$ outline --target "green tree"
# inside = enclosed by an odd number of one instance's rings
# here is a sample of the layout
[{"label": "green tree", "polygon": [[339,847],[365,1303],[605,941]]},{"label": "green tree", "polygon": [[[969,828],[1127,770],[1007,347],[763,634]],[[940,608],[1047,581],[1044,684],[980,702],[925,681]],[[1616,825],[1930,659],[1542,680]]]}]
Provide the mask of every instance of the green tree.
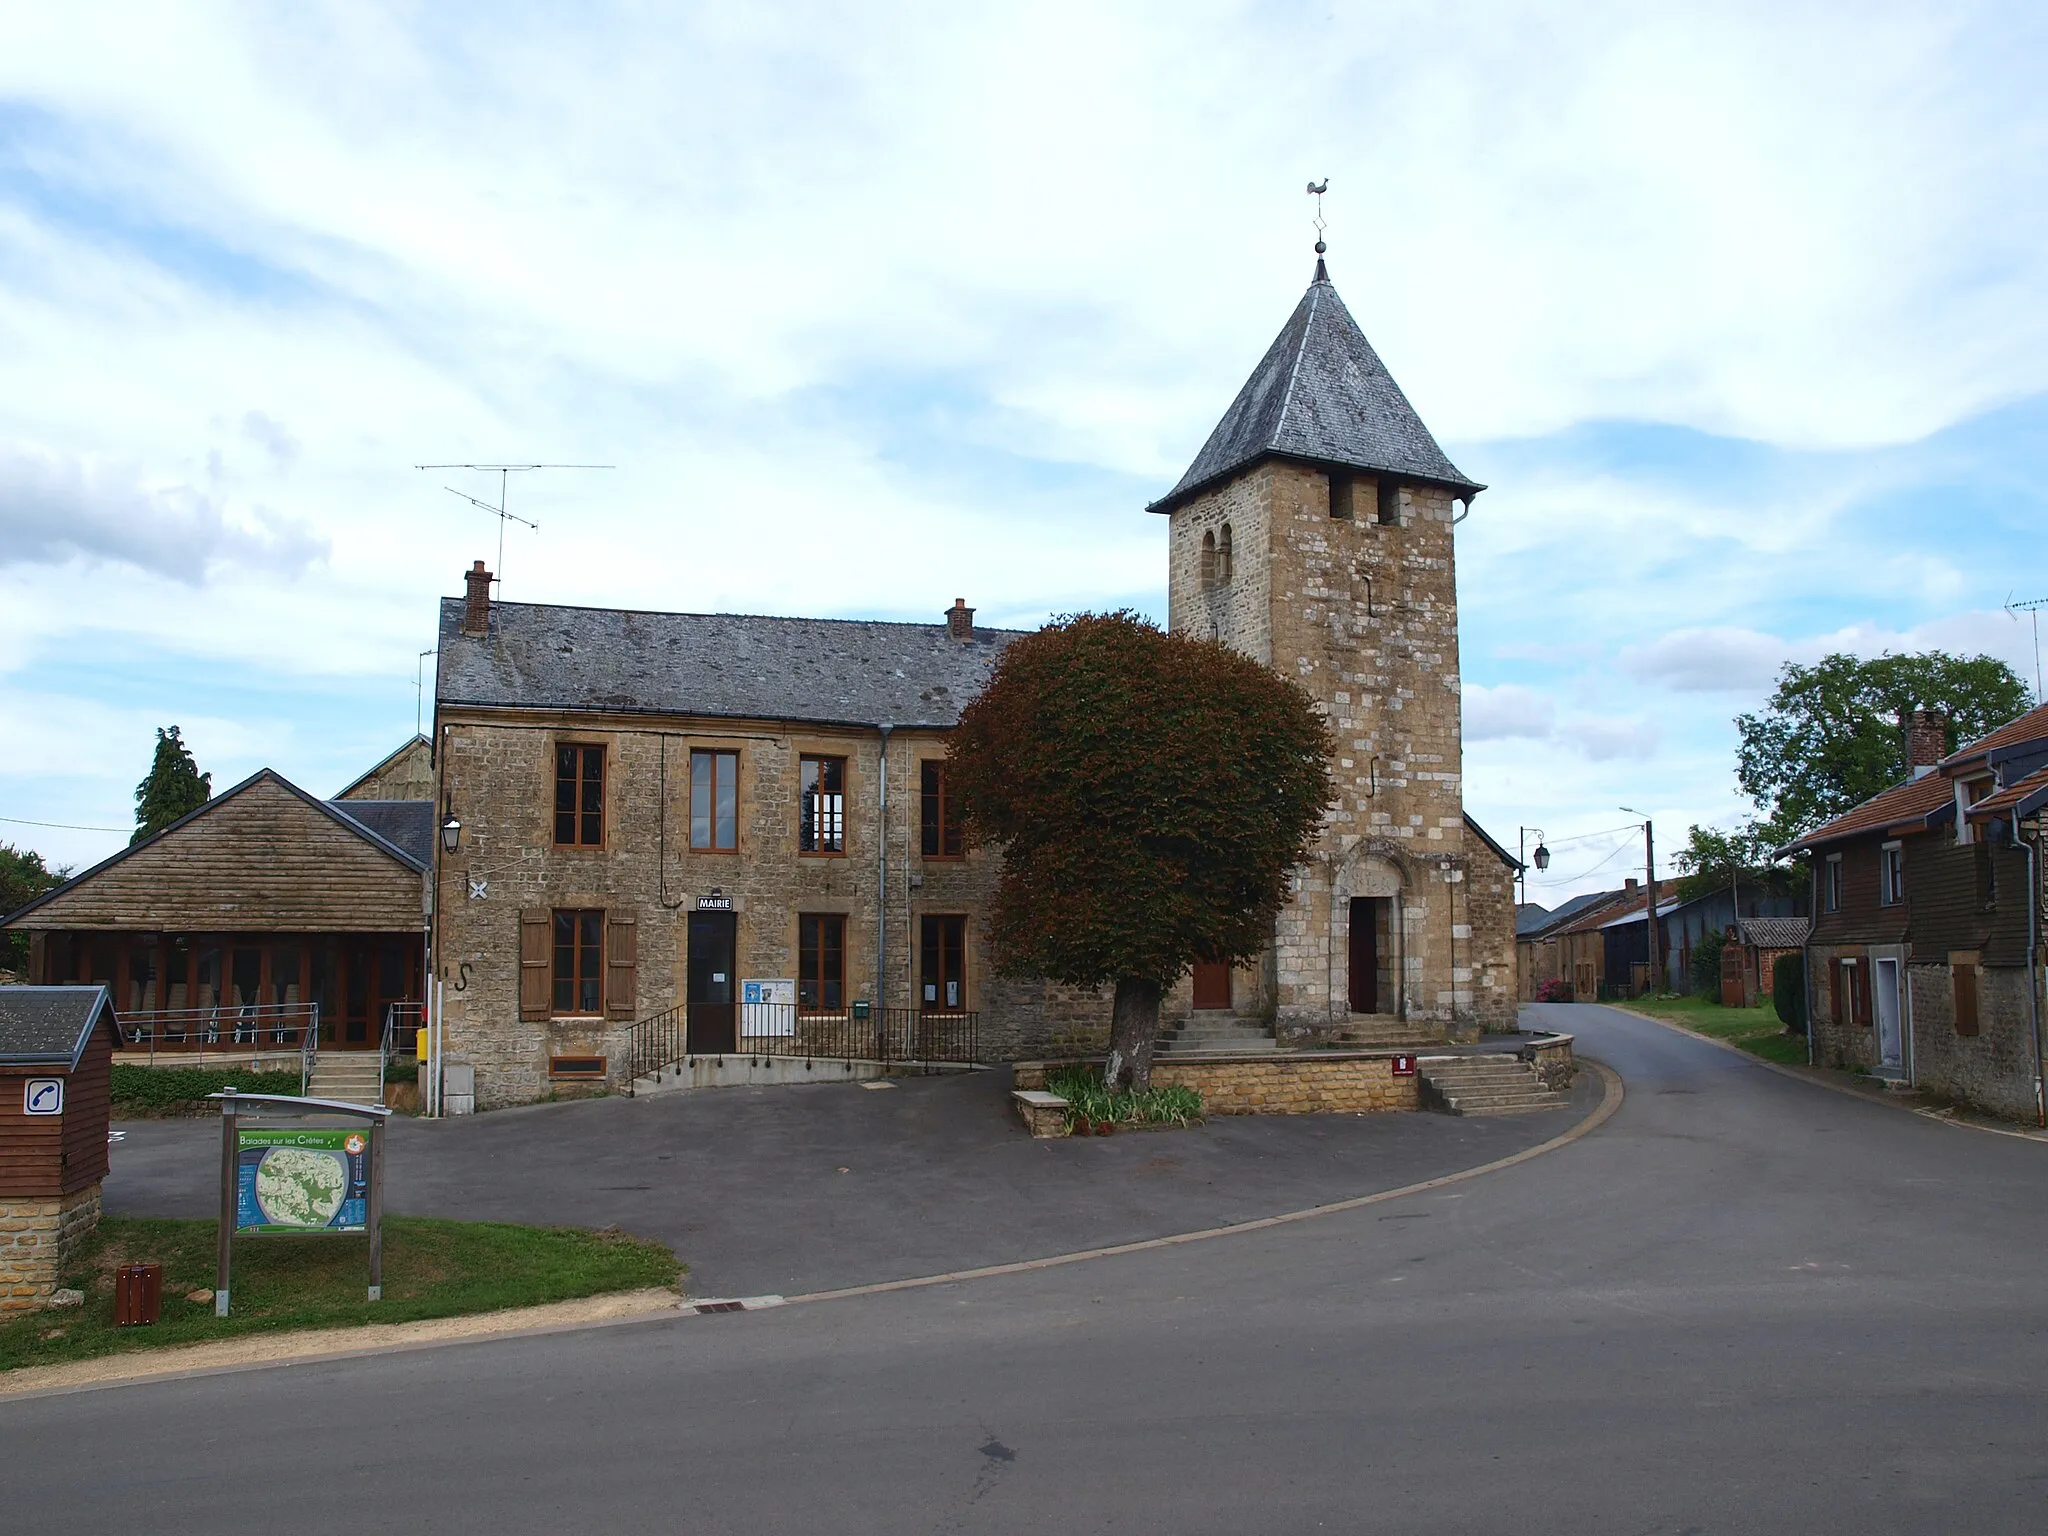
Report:
[{"label": "green tree", "polygon": [[1001,846],[1005,862],[990,914],[998,971],[1084,987],[1115,984],[1111,1047],[1105,1077],[1112,1088],[1148,1086],[1161,996],[1197,960],[1233,964],[1261,953],[1285,896],[1288,871],[1305,859],[1333,793],[1327,772],[1331,738],[1306,691],[1219,643],[1166,634],[1130,612],[1066,617],[1007,648],[987,689],[963,712],[946,767],[973,839]]},{"label": "green tree", "polygon": [[143,841],[204,804],[211,798],[211,774],[199,772],[194,758],[181,739],[180,727],[175,725],[157,730],[157,742],[150,772],[135,790],[136,826],[130,845]]},{"label": "green tree", "polygon": [[1679,872],[1677,895],[1684,902],[1744,882],[1753,884],[1764,880],[1772,849],[1758,823],[1753,820],[1730,832],[1694,824],[1689,827],[1687,844],[1675,852],[1672,859]]},{"label": "green tree", "polygon": [[1937,652],[1861,659],[1847,654],[1832,654],[1810,667],[1787,662],[1764,711],[1739,716],[1738,784],[1766,813],[1761,830],[1769,843],[1781,846],[1904,778],[1906,771],[1901,715],[1914,708],[1940,709],[1950,718],[1950,749],[1991,731],[2025,711],[2031,702],[2026,686],[2007,664],[1987,656],[1966,657]]},{"label": "green tree", "polygon": [[[0,918],[13,913],[40,895],[62,883],[70,875],[67,869],[49,869],[38,853],[0,842]],[[26,968],[28,956],[28,934],[19,932],[0,933],[0,969],[19,973]]]}]

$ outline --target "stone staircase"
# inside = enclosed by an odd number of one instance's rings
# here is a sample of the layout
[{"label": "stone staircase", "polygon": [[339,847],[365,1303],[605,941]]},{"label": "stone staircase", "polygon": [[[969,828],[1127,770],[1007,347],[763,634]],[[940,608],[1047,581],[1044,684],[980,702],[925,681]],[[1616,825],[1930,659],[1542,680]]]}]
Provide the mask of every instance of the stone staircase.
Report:
[{"label": "stone staircase", "polygon": [[368,1105],[380,1102],[380,1056],[378,1051],[321,1050],[315,1057],[314,1069],[306,1091],[308,1096]]},{"label": "stone staircase", "polygon": [[1432,1032],[1427,1025],[1402,1019],[1392,1014],[1352,1014],[1343,1028],[1329,1039],[1333,1047],[1347,1049],[1419,1050],[1442,1046],[1446,1042],[1441,1034]]},{"label": "stone staircase", "polygon": [[1425,1056],[1417,1062],[1424,1106],[1455,1115],[1477,1116],[1510,1114],[1564,1107],[1570,1096],[1547,1089],[1533,1064],[1511,1055],[1496,1053],[1452,1056]]},{"label": "stone staircase", "polygon": [[1271,1028],[1258,1021],[1245,1019],[1223,1010],[1197,1011],[1162,1031],[1155,1045],[1155,1056],[1178,1056],[1208,1054],[1261,1054],[1278,1052],[1279,1048]]}]

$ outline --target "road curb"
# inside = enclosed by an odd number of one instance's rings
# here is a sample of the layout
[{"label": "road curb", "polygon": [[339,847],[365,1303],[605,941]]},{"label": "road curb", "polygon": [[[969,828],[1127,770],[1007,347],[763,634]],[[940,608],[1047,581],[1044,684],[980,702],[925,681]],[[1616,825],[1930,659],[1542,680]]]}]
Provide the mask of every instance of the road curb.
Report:
[{"label": "road curb", "polygon": [[[1379,1192],[1226,1225],[1008,1263],[784,1297],[760,1297],[731,1302],[689,1302],[671,1294],[663,1301],[626,1314],[590,1320],[536,1321],[534,1315],[576,1305],[572,1303],[414,1324],[369,1325],[421,1330],[441,1326],[439,1335],[361,1343],[359,1330],[269,1335],[181,1347],[194,1351],[225,1351],[254,1344],[286,1346],[285,1351],[257,1358],[194,1363],[191,1353],[174,1359],[120,1356],[0,1374],[0,1404],[130,1385],[418,1351],[467,1343],[527,1338],[737,1311],[747,1312],[890,1293],[1033,1272],[1240,1235],[1339,1214],[1452,1185],[1517,1166],[1575,1142],[1603,1125],[1620,1109],[1625,1090],[1617,1072],[1591,1057],[1579,1058],[1602,1077],[1602,1098],[1585,1116],[1553,1138],[1485,1164]],[[288,1347],[317,1339],[332,1340],[332,1347]]]},{"label": "road curb", "polygon": [[1907,1114],[1932,1123],[2037,1143],[2048,1142],[2048,1133],[1984,1125],[1908,1105],[1809,1073],[1829,1069],[1802,1071],[1761,1058],[1731,1043],[1694,1031],[1674,1022],[1612,1002],[1591,1005],[1649,1022],[1670,1031],[1733,1054],[1746,1062],[1779,1075],[1859,1102]]}]

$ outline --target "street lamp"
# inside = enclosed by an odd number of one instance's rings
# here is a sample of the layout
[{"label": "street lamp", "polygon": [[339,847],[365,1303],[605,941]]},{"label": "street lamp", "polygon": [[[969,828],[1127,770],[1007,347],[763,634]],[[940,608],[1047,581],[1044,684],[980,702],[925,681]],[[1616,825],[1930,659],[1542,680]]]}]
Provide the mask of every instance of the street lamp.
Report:
[{"label": "street lamp", "polygon": [[[1551,854],[1544,842],[1545,834],[1540,828],[1518,827],[1518,849],[1519,861],[1523,867],[1518,877],[1522,883],[1522,902],[1527,903],[1527,866],[1532,861],[1539,872],[1547,870],[1551,861]],[[1537,846],[1532,856],[1526,853],[1526,838],[1532,831],[1537,838]]]},{"label": "street lamp", "polygon": [[462,822],[451,813],[443,823],[440,830],[441,844],[445,852],[452,854],[458,850]]}]

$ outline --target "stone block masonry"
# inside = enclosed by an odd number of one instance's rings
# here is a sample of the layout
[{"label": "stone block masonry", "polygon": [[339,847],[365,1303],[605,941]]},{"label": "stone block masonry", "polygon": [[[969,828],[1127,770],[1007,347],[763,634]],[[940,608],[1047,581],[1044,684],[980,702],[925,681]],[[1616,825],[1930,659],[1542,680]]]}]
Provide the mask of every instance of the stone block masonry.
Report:
[{"label": "stone block masonry", "polygon": [[[1394,1076],[1395,1053],[1326,1051],[1298,1056],[1224,1056],[1195,1059],[1155,1058],[1151,1078],[1154,1087],[1187,1086],[1201,1094],[1206,1115],[1412,1112],[1421,1107],[1416,1076]],[[1013,1069],[1014,1087],[1020,1091],[1043,1090],[1048,1074],[1071,1062],[1018,1062]]]},{"label": "stone block masonry", "polygon": [[55,1288],[58,1276],[77,1248],[96,1228],[101,1211],[101,1191],[98,1183],[63,1197],[0,1197],[0,1316],[42,1308]]}]

